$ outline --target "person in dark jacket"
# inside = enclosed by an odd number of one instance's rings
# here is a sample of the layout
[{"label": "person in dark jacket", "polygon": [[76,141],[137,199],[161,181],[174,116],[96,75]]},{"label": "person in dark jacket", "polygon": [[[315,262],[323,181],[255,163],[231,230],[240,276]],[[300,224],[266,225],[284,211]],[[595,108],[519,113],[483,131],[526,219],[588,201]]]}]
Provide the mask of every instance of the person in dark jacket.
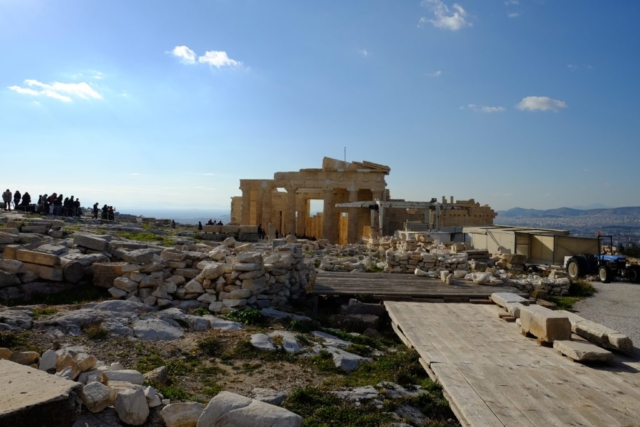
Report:
[{"label": "person in dark jacket", "polygon": [[98,202],[96,202],[93,206],[93,218],[96,219],[98,218],[98,214],[99,210],[98,206]]},{"label": "person in dark jacket", "polygon": [[2,195],[3,203],[4,210],[10,210],[11,198],[11,192],[8,188]]},{"label": "person in dark jacket", "polygon": [[14,210],[17,208],[20,203],[22,197],[21,193],[17,190],[16,190],[13,196],[14,204]]}]

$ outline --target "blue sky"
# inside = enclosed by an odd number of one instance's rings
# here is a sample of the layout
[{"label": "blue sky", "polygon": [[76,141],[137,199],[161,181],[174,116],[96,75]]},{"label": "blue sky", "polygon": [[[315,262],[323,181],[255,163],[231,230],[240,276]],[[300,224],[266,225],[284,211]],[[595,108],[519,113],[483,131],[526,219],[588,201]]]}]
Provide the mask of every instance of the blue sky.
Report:
[{"label": "blue sky", "polygon": [[3,157],[0,186],[37,194],[56,192],[79,197],[86,206],[97,201],[130,210],[145,207],[227,209],[232,195],[239,195],[239,178],[271,178],[274,172],[320,167],[323,156],[342,158],[346,146],[348,160],[367,160],[391,166],[388,182],[393,197],[419,201],[450,194],[459,199],[474,198],[499,210],[514,207],[549,208],[600,203],[612,206],[640,205],[639,173],[640,26],[638,1],[517,0],[362,0],[309,2],[305,1],[214,0],[204,1],[0,0],[0,141]]}]

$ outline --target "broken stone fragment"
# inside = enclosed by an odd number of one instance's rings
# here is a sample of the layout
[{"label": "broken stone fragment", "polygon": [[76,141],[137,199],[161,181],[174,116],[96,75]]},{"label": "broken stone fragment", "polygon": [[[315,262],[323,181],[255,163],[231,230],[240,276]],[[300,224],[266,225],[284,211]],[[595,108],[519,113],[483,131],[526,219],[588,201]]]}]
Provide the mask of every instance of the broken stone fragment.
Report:
[{"label": "broken stone fragment", "polygon": [[287,410],[282,408],[232,393],[223,391],[211,400],[203,412],[196,427],[232,426],[250,426],[254,425],[286,427],[300,427],[303,421],[302,417]]},{"label": "broken stone fragment", "polygon": [[610,352],[597,346],[587,342],[560,340],[556,340],[554,343],[553,348],[564,355],[575,361],[582,362],[607,362],[613,360],[613,354]]},{"label": "broken stone fragment", "polygon": [[164,421],[167,427],[181,427],[196,426],[205,408],[204,404],[193,402],[187,402],[183,403],[177,403],[168,405],[160,411],[160,415]]},{"label": "broken stone fragment", "polygon": [[141,425],[145,423],[149,414],[149,409],[144,392],[140,389],[128,389],[119,392],[115,400],[115,404],[114,406],[120,420],[130,425],[137,426]]},{"label": "broken stone fragment", "polygon": [[28,366],[33,364],[37,362],[40,356],[37,352],[31,351],[22,352],[16,351],[9,356],[8,360],[19,364]]},{"label": "broken stone fragment", "polygon": [[116,391],[99,382],[92,382],[83,387],[80,396],[84,404],[91,413],[97,413],[114,404],[116,396]]}]

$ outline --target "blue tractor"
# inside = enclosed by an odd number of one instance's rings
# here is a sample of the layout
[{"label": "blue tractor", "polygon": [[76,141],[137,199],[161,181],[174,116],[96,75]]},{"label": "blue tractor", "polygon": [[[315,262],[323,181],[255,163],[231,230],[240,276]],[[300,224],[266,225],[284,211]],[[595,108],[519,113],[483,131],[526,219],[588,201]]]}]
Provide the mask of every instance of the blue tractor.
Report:
[{"label": "blue tractor", "polygon": [[598,255],[588,254],[583,254],[575,255],[568,260],[566,264],[566,269],[570,280],[574,281],[587,275],[597,275],[602,283],[610,283],[614,278],[618,277],[625,278],[632,282],[636,283],[640,282],[640,266],[636,265],[629,265],[626,257],[617,255],[610,255],[603,253],[601,244],[604,239],[609,239],[609,247],[612,247],[612,236],[602,236],[598,234]]}]

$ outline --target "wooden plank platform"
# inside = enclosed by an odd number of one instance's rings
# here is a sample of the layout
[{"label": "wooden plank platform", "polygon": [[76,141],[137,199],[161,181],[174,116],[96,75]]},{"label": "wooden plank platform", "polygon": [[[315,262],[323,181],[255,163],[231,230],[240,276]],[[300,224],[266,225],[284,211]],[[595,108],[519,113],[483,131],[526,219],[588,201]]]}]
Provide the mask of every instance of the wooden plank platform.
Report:
[{"label": "wooden plank platform", "polygon": [[640,360],[637,350],[633,357],[616,354],[613,364],[584,366],[561,356],[552,349],[536,345],[535,340],[521,336],[518,326],[498,319],[496,306],[465,304],[426,304],[390,301],[385,303],[394,328],[403,341],[417,350],[421,357],[421,362],[430,377],[441,384],[453,410],[463,426],[640,426]]},{"label": "wooden plank platform", "polygon": [[528,295],[510,286],[490,286],[478,285],[468,281],[456,280],[450,286],[440,280],[415,276],[410,274],[364,273],[319,272],[313,291],[313,295],[371,295],[376,299],[388,301],[439,302],[485,302],[491,294],[497,292],[512,292],[527,297]]}]

